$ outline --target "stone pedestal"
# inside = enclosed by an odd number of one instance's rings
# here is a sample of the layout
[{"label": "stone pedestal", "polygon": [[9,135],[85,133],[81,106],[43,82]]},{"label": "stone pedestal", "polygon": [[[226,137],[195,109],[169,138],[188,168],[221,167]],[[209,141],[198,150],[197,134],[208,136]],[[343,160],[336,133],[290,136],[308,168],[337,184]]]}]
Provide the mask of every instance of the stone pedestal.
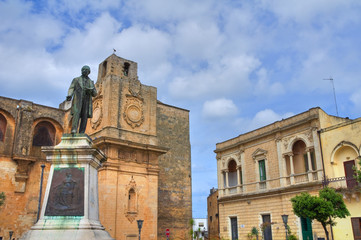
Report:
[{"label": "stone pedestal", "polygon": [[43,239],[60,240],[64,239],[69,240],[82,240],[105,239],[109,240],[113,239],[99,222],[98,191],[98,185],[97,170],[106,159],[104,154],[100,151],[92,147],[92,141],[86,134],[64,134],[59,145],[52,147],[43,147],[42,150],[46,155],[46,160],[52,163],[39,221],[20,239],[33,239],[39,240]]}]

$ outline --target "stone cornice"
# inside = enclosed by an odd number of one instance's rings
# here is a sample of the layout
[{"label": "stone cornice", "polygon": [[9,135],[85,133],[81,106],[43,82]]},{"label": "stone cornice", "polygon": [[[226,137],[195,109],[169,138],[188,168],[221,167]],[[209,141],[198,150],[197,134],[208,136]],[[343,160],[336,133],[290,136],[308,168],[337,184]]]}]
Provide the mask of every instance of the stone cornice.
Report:
[{"label": "stone cornice", "polygon": [[[319,118],[319,114],[312,114],[307,117],[300,120],[284,126],[279,126],[279,121],[265,127],[243,134],[237,137],[218,144],[216,145],[223,144],[225,145],[227,141],[236,140],[240,140],[235,143],[222,147],[217,148],[214,152],[217,153],[234,148],[252,141],[267,137],[267,136],[275,134],[279,132],[294,128],[295,127],[312,121]],[[259,134],[255,135],[253,135],[255,131],[260,131],[264,130],[264,131]],[[268,126],[274,125],[274,127],[270,130],[265,130]]]}]

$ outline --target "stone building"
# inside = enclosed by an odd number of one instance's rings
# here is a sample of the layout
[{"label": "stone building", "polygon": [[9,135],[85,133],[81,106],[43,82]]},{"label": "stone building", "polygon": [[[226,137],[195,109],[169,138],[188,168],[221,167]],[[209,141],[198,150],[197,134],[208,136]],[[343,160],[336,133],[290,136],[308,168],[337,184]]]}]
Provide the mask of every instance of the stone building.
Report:
[{"label": "stone building", "polygon": [[218,200],[218,190],[214,188],[212,188],[208,197],[207,198],[207,205],[208,225],[208,239],[211,240],[216,240],[220,239],[219,236],[219,219]]},{"label": "stone building", "polygon": [[[342,163],[345,159],[355,159],[359,154],[360,142],[359,137],[360,125],[351,124],[349,119],[327,115],[321,108],[313,108],[308,111],[274,123],[220,143],[216,144],[219,206],[220,236],[226,239],[246,239],[252,228],[256,226],[263,234],[265,239],[285,239],[285,230],[281,215],[288,215],[288,224],[292,232],[300,239],[316,239],[325,235],[321,225],[317,221],[312,222],[308,219],[295,216],[292,211],[291,198],[302,192],[308,192],[313,195],[317,195],[319,190],[323,187],[324,171],[322,166],[326,163],[326,172],[331,178],[343,176]],[[350,208],[354,225],[360,220],[360,211]],[[359,205],[357,198],[351,194],[349,199]],[[351,224],[350,219],[346,219],[347,225],[350,230]],[[344,151],[338,150],[347,145]],[[323,159],[322,148],[326,154]],[[336,239],[353,239],[341,237]],[[343,160],[338,160],[341,156]]]},{"label": "stone building", "polygon": [[[191,167],[189,129],[189,111],[165,104],[157,100],[157,91],[155,87],[143,85],[137,78],[137,63],[119,57],[113,54],[100,64],[96,86],[98,94],[93,100],[93,118],[88,121],[86,132],[93,140],[94,145],[107,155],[107,161],[99,171],[99,202],[100,220],[112,237],[119,239],[138,239],[137,219],[143,219],[142,238],[147,239],[166,239],[165,230],[169,228],[173,239],[184,239],[189,231],[188,221],[192,218],[191,189]],[[46,185],[50,165],[45,162],[45,157],[41,151],[41,146],[49,146],[58,144],[62,134],[70,132],[71,117],[68,102],[61,103],[59,109],[39,105],[31,102],[0,97],[0,190],[6,193],[6,202],[0,209],[0,237],[8,237],[8,231],[14,231],[14,237],[19,237],[35,223],[37,212],[41,164],[45,164],[44,181]]]},{"label": "stone building", "polygon": [[361,239],[361,205],[360,201],[361,193],[361,188],[354,177],[355,173],[353,169],[354,166],[359,167],[361,147],[361,118],[353,120],[347,119],[343,122],[320,130],[320,134],[325,170],[325,174],[329,187],[335,188],[339,192],[343,194],[344,201],[351,214],[349,217],[342,219],[336,219],[337,224],[333,228],[334,239]]}]

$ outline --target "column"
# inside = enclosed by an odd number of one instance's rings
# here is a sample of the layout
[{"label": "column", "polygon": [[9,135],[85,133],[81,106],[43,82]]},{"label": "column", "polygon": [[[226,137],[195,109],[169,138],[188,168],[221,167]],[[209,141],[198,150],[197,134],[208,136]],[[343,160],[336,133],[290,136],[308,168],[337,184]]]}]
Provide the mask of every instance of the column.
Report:
[{"label": "column", "polygon": [[314,127],[312,130],[313,141],[314,143],[315,159],[316,169],[314,170],[322,170],[317,172],[318,179],[322,179],[323,177],[323,173],[324,169],[323,169],[322,164],[321,147],[323,146],[320,146],[319,138],[317,132],[317,127]]},{"label": "column", "polygon": [[225,174],[226,178],[225,176],[226,180],[226,190],[225,192],[228,196],[229,192],[229,188],[228,175],[228,170],[225,170]]},{"label": "column", "polygon": [[294,182],[294,167],[293,158],[293,154],[289,154],[288,157],[289,155],[290,162],[291,174],[290,179],[291,185],[294,184],[295,180]]},{"label": "column", "polygon": [[286,160],[282,155],[281,143],[281,139],[279,138],[280,139],[276,139],[277,150],[278,164],[279,171],[280,175],[280,186],[283,187],[285,186],[285,178],[287,174],[286,173]]},{"label": "column", "polygon": [[240,167],[237,167],[237,193],[241,193],[241,188],[240,173]]},{"label": "column", "polygon": [[313,181],[312,165],[311,158],[310,149],[305,150],[307,151],[307,155],[308,169],[308,180],[309,182]]},{"label": "column", "polygon": [[224,172],[222,171],[220,171],[220,180],[219,191],[220,197],[224,196],[224,188],[225,190],[224,185]]}]

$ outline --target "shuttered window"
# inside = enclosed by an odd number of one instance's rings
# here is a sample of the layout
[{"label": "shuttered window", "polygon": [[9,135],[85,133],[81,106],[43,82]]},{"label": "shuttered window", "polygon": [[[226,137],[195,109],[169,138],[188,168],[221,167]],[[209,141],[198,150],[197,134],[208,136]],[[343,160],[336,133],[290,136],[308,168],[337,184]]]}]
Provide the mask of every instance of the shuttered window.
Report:
[{"label": "shuttered window", "polygon": [[265,164],[265,160],[260,160],[259,163],[259,169],[260,181],[266,181],[266,171]]}]

